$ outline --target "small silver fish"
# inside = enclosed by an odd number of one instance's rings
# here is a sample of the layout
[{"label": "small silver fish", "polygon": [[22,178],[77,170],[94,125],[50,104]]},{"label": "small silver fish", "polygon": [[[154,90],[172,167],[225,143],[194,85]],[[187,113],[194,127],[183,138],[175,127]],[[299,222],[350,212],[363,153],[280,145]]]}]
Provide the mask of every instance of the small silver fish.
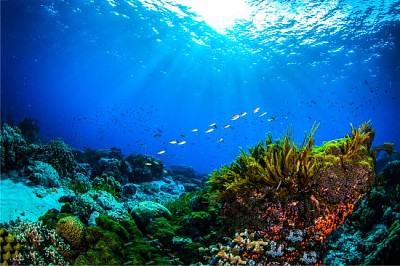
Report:
[{"label": "small silver fish", "polygon": [[258,112],[259,112],[260,108],[261,107],[256,107],[253,111],[254,114]]},{"label": "small silver fish", "polygon": [[233,121],[237,120],[240,116],[241,115],[236,114],[238,115],[234,115],[231,119]]},{"label": "small silver fish", "polygon": [[160,151],[156,153],[159,155],[164,154],[166,151],[167,150],[160,150]]},{"label": "small silver fish", "polygon": [[215,128],[211,128],[207,130],[206,129],[205,133],[210,133],[215,130],[213,129]]},{"label": "small silver fish", "polygon": [[186,141],[180,141],[182,142],[178,142],[177,145],[182,145],[186,144]]},{"label": "small silver fish", "polygon": [[179,142],[176,140],[172,140],[168,142],[171,144],[177,144]]},{"label": "small silver fish", "polygon": [[263,112],[263,113],[259,115],[259,117],[263,117],[264,116],[268,113],[267,112]]}]

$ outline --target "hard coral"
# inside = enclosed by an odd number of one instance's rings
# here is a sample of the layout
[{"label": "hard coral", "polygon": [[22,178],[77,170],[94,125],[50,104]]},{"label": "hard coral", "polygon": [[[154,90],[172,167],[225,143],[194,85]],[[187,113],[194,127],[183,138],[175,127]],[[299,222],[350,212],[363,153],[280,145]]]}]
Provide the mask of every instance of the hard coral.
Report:
[{"label": "hard coral", "polygon": [[79,219],[73,216],[66,216],[68,217],[61,218],[58,222],[56,228],[56,232],[64,238],[71,244],[75,247],[79,247],[82,242],[84,235],[85,226],[84,225]]},{"label": "hard coral", "polygon": [[72,149],[65,143],[60,139],[54,139],[47,144],[39,148],[37,152],[34,156],[34,159],[48,163],[52,165],[62,177],[73,173],[76,163]]},{"label": "hard coral", "polygon": [[12,127],[7,124],[3,124],[0,136],[1,166],[2,172],[7,172],[11,170],[19,170],[24,166],[27,161],[28,155],[28,145],[21,133],[21,130],[17,127]]}]

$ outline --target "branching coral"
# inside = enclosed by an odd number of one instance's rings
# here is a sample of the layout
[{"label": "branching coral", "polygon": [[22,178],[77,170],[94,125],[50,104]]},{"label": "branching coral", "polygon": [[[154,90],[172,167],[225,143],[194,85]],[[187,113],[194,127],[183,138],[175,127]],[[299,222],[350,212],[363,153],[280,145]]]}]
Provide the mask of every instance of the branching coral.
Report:
[{"label": "branching coral", "polygon": [[[70,246],[64,242],[62,238],[53,230],[48,229],[42,222],[27,222],[17,221],[10,230],[15,234],[15,241],[21,244],[18,250],[18,254],[11,259],[14,265],[69,265],[71,264],[64,258],[69,255],[70,250]],[[16,250],[15,246],[13,250]]]}]

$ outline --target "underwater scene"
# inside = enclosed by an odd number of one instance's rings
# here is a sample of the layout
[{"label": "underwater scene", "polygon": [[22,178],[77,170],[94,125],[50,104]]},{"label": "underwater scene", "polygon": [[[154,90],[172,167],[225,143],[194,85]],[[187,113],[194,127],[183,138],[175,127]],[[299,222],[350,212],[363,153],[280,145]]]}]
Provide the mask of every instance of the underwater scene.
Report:
[{"label": "underwater scene", "polygon": [[305,1],[269,0],[3,0],[1,4],[1,94],[0,264],[6,265],[399,265],[400,243],[400,54],[400,0],[343,0]]}]

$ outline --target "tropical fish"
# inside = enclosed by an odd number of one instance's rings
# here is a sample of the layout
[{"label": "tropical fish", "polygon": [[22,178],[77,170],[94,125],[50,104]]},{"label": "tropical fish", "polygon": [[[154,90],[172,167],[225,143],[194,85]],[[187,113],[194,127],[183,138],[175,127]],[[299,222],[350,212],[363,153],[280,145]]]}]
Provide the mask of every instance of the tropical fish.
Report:
[{"label": "tropical fish", "polygon": [[176,144],[178,145],[183,145],[187,142],[185,141],[181,141]]},{"label": "tropical fish", "polygon": [[241,116],[239,115],[234,115],[231,119],[232,121],[236,120]]},{"label": "tropical fish", "polygon": [[267,112],[263,112],[263,113],[259,115],[259,117],[263,117],[264,116],[268,113]]},{"label": "tropical fish", "polygon": [[248,112],[242,112],[240,115],[240,117],[242,117],[248,114],[246,113]]},{"label": "tropical fish", "polygon": [[254,114],[258,112],[259,112],[260,108],[261,107],[256,107],[253,111]]},{"label": "tropical fish", "polygon": [[176,140],[172,140],[168,142],[171,144],[177,144],[179,142]]},{"label": "tropical fish", "polygon": [[164,154],[166,151],[167,150],[160,150],[160,151],[156,153],[159,155]]},{"label": "tropical fish", "polygon": [[210,133],[215,130],[213,129],[215,128],[211,128],[206,131],[204,132],[206,133]]},{"label": "tropical fish", "polygon": [[229,128],[230,126],[230,124],[226,124],[222,127],[225,129]]}]

